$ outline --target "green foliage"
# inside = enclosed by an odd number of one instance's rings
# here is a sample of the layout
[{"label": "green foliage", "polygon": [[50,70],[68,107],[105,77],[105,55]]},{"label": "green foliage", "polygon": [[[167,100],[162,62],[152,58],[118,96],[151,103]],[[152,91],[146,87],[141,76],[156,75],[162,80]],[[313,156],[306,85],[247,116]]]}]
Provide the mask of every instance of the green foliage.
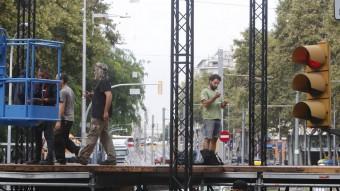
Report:
[{"label": "green foliage", "polygon": [[[291,89],[291,82],[295,74],[302,70],[302,66],[297,65],[292,63],[291,56],[293,49],[300,45],[314,44],[322,40],[326,40],[330,43],[332,52],[331,75],[332,80],[336,80],[340,70],[337,61],[340,56],[339,45],[339,39],[336,34],[340,32],[339,22],[334,20],[333,11],[333,1],[329,0],[306,1],[292,0],[281,0],[277,8],[277,19],[275,27],[273,31],[269,32],[268,39],[268,105],[294,105],[296,92]],[[291,114],[292,107],[268,107],[268,129],[277,129],[280,122],[282,133],[286,133],[292,127],[294,119]],[[234,54],[237,72],[247,72],[248,68],[248,32],[244,31],[242,40],[235,40],[234,45],[235,49]],[[332,83],[333,94],[337,96],[337,91],[340,86],[336,83]],[[335,105],[339,104],[337,97]],[[304,94],[300,97],[304,100]]]},{"label": "green foliage", "polygon": [[[338,61],[340,58],[340,40],[337,35],[340,34],[340,23],[334,19],[333,6],[334,1],[330,0],[310,0],[306,1],[294,0],[280,0],[277,9],[277,20],[274,29],[268,33],[268,105],[287,105],[284,107],[268,107],[268,127],[269,131],[277,132],[280,125],[282,135],[287,134],[294,124],[294,119],[291,113],[293,104],[295,104],[295,100],[296,92],[291,89],[291,82],[294,75],[298,72],[302,70],[302,66],[294,64],[291,59],[291,55],[294,48],[301,45],[314,44],[322,40],[329,41],[331,48],[331,80],[339,80],[340,70]],[[247,109],[248,99],[248,78],[225,75],[229,73],[244,74],[248,74],[248,40],[249,36],[248,29],[242,33],[241,39],[235,39],[234,44],[233,57],[236,64],[235,71],[224,71],[224,82],[225,98],[230,102],[230,119],[229,123],[231,128],[239,128],[241,125],[241,113],[243,109]],[[199,76],[195,76],[194,102],[199,103],[199,93],[203,87],[208,85],[208,74],[204,74]],[[333,101],[333,107],[339,105],[340,99],[337,95],[340,89],[340,83],[332,83]],[[195,111],[194,116],[197,123],[201,120],[199,111]],[[304,100],[304,95],[300,93],[300,99]],[[224,115],[225,120],[227,113],[225,110]],[[336,119],[340,117],[337,111]]]},{"label": "green foliage", "polygon": [[[36,0],[36,38],[61,41],[64,43],[62,51],[62,71],[70,76],[70,85],[73,89],[76,95],[75,121],[73,131],[73,133],[80,134],[79,127],[81,115],[81,98],[82,92],[81,88],[82,76],[82,38],[83,14],[82,10],[83,6],[82,1],[56,0]],[[87,0],[87,40],[86,44],[87,52],[86,59],[87,69],[87,90],[93,89],[93,65],[97,62],[102,62],[109,65],[111,84],[128,83],[143,83],[144,69],[141,62],[136,59],[131,52],[124,51],[114,48],[114,45],[120,40],[120,36],[113,23],[108,19],[95,18],[92,23],[92,13],[106,13],[108,9],[108,5],[96,0]],[[140,96],[129,96],[129,88],[123,87],[113,89],[113,117],[110,123],[115,124],[137,123],[141,120],[138,111],[143,107],[144,91],[142,88]],[[0,26],[5,28],[12,38],[16,31],[16,22],[17,13],[15,1],[0,1]],[[49,63],[47,52],[40,52],[38,58],[40,64]],[[132,72],[136,72],[141,75],[137,78],[132,78]],[[130,133],[132,129],[128,129]]]}]

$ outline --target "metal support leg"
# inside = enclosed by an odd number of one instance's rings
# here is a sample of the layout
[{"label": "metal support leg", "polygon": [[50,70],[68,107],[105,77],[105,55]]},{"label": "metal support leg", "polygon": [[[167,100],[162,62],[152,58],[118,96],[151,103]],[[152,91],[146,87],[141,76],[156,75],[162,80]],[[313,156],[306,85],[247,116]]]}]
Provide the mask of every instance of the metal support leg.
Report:
[{"label": "metal support leg", "polygon": [[257,177],[256,184],[257,184],[256,189],[258,191],[262,191],[263,178],[263,174],[260,172],[257,173]]},{"label": "metal support leg", "polygon": [[147,189],[146,185],[138,185],[136,191],[147,191]]},{"label": "metal support leg", "polygon": [[211,185],[207,185],[207,191],[214,191],[213,187]]},{"label": "metal support leg", "polygon": [[92,173],[90,173],[90,177],[89,186],[91,190],[91,191],[95,191],[95,175]]}]

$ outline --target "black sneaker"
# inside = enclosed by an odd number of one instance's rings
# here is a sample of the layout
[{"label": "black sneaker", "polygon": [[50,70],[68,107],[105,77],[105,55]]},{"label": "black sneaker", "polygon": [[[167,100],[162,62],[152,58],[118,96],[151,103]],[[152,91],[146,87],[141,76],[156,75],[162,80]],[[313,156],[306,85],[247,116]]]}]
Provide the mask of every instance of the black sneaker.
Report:
[{"label": "black sneaker", "polygon": [[75,156],[78,157],[79,155],[80,147],[77,147],[75,151]]},{"label": "black sneaker", "polygon": [[202,156],[203,160],[203,164],[205,165],[209,165],[209,158],[210,154],[209,156],[209,150],[205,149],[203,150],[200,151],[200,152]]},{"label": "black sneaker", "polygon": [[40,160],[33,160],[31,161],[26,161],[25,163],[29,165],[32,165],[39,164]]},{"label": "black sneaker", "polygon": [[77,160],[77,162],[83,165],[87,165],[88,164],[88,160],[84,159],[86,158],[78,157]]},{"label": "black sneaker", "polygon": [[216,153],[213,151],[209,151],[208,156],[209,157],[207,163],[207,165],[223,165],[223,163]]},{"label": "black sneaker", "polygon": [[66,165],[66,160],[64,159],[57,159],[57,162],[61,165]]},{"label": "black sneaker", "polygon": [[54,161],[48,160],[43,160],[38,163],[41,165],[54,165]]},{"label": "black sneaker", "polygon": [[116,165],[116,160],[110,159],[112,160],[106,160],[99,163],[101,165]]}]

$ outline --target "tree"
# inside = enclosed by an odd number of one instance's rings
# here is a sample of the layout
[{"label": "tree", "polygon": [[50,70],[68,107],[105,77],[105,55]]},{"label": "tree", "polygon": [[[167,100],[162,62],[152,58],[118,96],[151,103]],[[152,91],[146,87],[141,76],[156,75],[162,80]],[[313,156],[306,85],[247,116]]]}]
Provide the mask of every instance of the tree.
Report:
[{"label": "tree", "polygon": [[[294,48],[300,45],[307,44],[314,44],[322,40],[327,40],[331,45],[332,55],[332,78],[334,81],[339,74],[339,67],[336,61],[340,56],[339,40],[336,36],[340,31],[339,23],[333,19],[333,1],[327,0],[309,1],[287,0],[280,1],[277,10],[277,21],[273,31],[269,31],[268,38],[268,105],[293,105],[295,102],[295,93],[291,87],[291,81],[295,73],[299,72],[302,68],[291,62],[291,55]],[[287,133],[288,129],[292,128],[294,118],[291,114],[292,107],[284,107],[280,108],[268,108],[268,128],[277,128],[279,123],[287,128],[282,128],[282,133]],[[234,41],[234,56],[236,64],[236,69],[237,73],[248,72],[248,30],[242,33],[242,38]],[[338,84],[332,83],[333,93],[339,89]],[[336,105],[339,103],[338,98]]]},{"label": "tree", "polygon": [[[62,72],[70,75],[70,85],[74,90],[76,97],[75,122],[73,132],[79,134],[79,130],[81,107],[81,86],[82,76],[80,71],[82,71],[82,7],[83,9],[82,1],[56,0],[50,1],[36,0],[36,38],[62,41],[64,44],[62,50]],[[86,57],[87,69],[87,86],[89,89],[93,85],[92,78],[93,65],[97,62],[101,62],[109,64],[111,84],[139,82],[143,82],[144,70],[142,63],[135,58],[131,52],[114,49],[115,44],[120,40],[120,36],[111,20],[101,19],[97,18],[95,23],[91,23],[92,13],[106,13],[108,10],[108,5],[99,0],[87,0],[87,53]],[[114,107],[112,123],[117,124],[134,122],[138,124],[140,118],[138,110],[143,107],[144,91],[142,87],[141,95],[137,97],[128,96],[128,88],[122,88],[117,91],[113,91],[113,107]],[[16,30],[16,5],[15,1],[0,1],[0,25],[6,29],[10,34],[14,34]],[[40,63],[49,63],[47,52],[40,52],[39,57]],[[133,79],[130,74],[134,71],[141,74],[137,79]]]}]

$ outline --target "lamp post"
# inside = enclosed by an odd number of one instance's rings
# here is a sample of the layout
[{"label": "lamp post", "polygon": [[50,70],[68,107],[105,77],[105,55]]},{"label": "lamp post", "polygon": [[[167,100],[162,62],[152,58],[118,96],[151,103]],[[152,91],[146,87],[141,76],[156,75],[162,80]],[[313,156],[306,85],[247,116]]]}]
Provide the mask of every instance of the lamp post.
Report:
[{"label": "lamp post", "polygon": [[83,44],[82,63],[82,102],[81,125],[81,144],[83,147],[85,142],[86,126],[86,84],[86,27],[87,29],[86,20],[86,0],[83,0]]}]

